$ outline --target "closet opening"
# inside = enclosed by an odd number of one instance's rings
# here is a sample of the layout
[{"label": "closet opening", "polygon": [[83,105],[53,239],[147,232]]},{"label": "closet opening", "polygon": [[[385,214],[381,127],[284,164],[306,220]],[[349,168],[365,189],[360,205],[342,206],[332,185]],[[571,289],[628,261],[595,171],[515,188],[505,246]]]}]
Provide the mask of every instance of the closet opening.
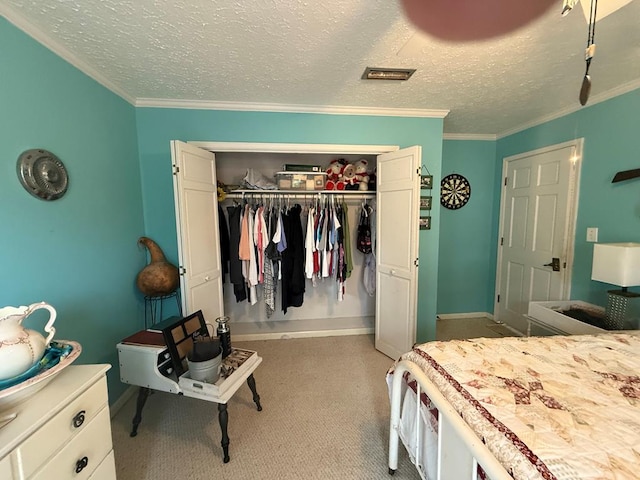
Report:
[{"label": "closet opening", "polygon": [[[366,160],[369,172],[375,172],[378,154],[397,150],[398,146],[262,144],[226,144],[202,142],[189,143],[214,153],[217,180],[240,193],[227,193],[219,204],[228,228],[230,207],[249,204],[254,212],[260,206],[285,208],[300,204],[302,225],[306,225],[310,207],[316,211],[340,206],[348,223],[351,264],[349,275],[342,285],[335,279],[335,271],[330,277],[306,279],[303,305],[283,310],[279,290],[276,296],[276,307],[268,317],[264,299],[264,284],[257,285],[258,302],[252,305],[249,300],[237,301],[229,275],[225,275],[223,286],[224,314],[230,316],[234,339],[247,340],[277,338],[330,336],[373,333],[375,328],[375,292],[368,292],[365,280],[366,255],[356,249],[357,228],[361,210],[364,205],[376,212],[376,191],[306,191],[282,193],[275,191],[249,191],[243,188],[243,180],[249,169],[273,181],[277,172],[282,172],[285,164],[321,166],[323,173],[333,159],[343,159],[351,165],[362,159]],[[338,301],[340,289],[344,292]],[[276,287],[283,286],[281,280]]]}]

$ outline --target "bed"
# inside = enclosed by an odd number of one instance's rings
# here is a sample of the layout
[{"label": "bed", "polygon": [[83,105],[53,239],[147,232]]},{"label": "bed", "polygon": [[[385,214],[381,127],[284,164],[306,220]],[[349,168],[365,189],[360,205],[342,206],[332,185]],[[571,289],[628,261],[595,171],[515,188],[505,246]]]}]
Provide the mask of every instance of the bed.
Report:
[{"label": "bed", "polygon": [[466,479],[544,479],[548,480],[609,479],[640,479],[640,331],[571,336],[487,338],[424,343],[403,354],[387,373],[391,405],[389,452],[389,474],[397,470],[400,441],[404,446],[423,479],[461,480]]}]

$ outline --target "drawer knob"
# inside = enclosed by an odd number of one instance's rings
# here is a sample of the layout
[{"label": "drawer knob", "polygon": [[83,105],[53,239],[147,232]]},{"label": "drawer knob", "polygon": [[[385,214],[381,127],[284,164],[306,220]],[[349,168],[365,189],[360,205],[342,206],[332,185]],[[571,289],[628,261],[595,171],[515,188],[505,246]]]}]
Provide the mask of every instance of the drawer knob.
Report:
[{"label": "drawer knob", "polygon": [[84,456],[84,457],[76,462],[76,466],[75,471],[76,473],[80,473],[88,464],[88,457]]},{"label": "drawer knob", "polygon": [[75,428],[79,428],[84,423],[85,417],[85,413],[87,413],[83,410],[79,412],[78,412],[72,421],[73,425]]}]

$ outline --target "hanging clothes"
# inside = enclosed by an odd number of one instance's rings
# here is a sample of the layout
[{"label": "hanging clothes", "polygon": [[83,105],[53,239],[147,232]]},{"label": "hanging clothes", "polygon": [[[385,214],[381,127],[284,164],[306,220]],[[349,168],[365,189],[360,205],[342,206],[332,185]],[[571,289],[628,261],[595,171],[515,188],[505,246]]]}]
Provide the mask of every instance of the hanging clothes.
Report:
[{"label": "hanging clothes", "polygon": [[304,248],[302,227],[301,220],[301,206],[296,204],[287,211],[284,215],[280,215],[283,227],[284,236],[286,237],[287,247],[282,253],[282,310],[286,314],[288,307],[298,307],[302,306],[304,299],[305,286],[304,265]]},{"label": "hanging clothes", "polygon": [[277,222],[277,217],[274,210],[270,209],[267,214],[268,216],[268,235],[269,241],[265,249],[265,261],[264,296],[267,319],[271,317],[275,310],[275,302],[277,290],[277,283],[279,272],[278,266],[281,258],[281,255],[274,240],[275,233]]},{"label": "hanging clothes", "polygon": [[230,243],[227,222],[222,206],[218,203],[218,213],[219,235],[222,278],[223,286],[226,280],[226,276],[229,271],[229,265]]},{"label": "hanging clothes", "polygon": [[376,286],[376,258],[374,252],[365,255],[363,275],[363,281],[365,289],[369,296],[375,296]]},{"label": "hanging clothes", "polygon": [[314,266],[315,240],[314,242],[315,234],[314,230],[315,220],[315,208],[309,207],[306,225],[305,244],[305,275],[307,279],[311,279],[315,286]]},{"label": "hanging clothes", "polygon": [[242,272],[242,264],[239,255],[239,251],[241,224],[241,219],[243,207],[238,205],[227,207],[229,222],[229,272],[230,282],[232,283],[235,297],[237,302],[241,302],[247,299],[246,286]]},{"label": "hanging clothes", "polygon": [[338,284],[338,288],[337,297],[338,301],[343,301],[345,292],[346,269],[344,245],[345,241],[344,237],[343,222],[344,221],[342,208],[338,205],[334,210],[336,238],[334,249],[335,253],[335,277]]},{"label": "hanging clothes", "polygon": [[348,208],[346,202],[342,202],[343,220],[344,249],[345,259],[345,278],[350,278],[353,268],[352,258],[351,251],[351,240],[349,224],[348,217]]},{"label": "hanging clothes", "polygon": [[245,210],[248,220],[248,231],[249,253],[249,258],[246,264],[246,276],[245,278],[249,287],[249,300],[251,305],[255,305],[257,302],[257,291],[256,287],[258,284],[258,279],[257,264],[254,237],[253,239],[254,225],[254,215],[249,204]]},{"label": "hanging clothes", "polygon": [[239,253],[239,258],[244,261],[248,261],[250,257],[250,247],[251,249],[249,226],[249,212],[250,208],[248,204],[245,204],[242,214],[241,228],[240,230]]},{"label": "hanging clothes", "polygon": [[[365,218],[366,231],[368,229],[369,237],[369,245],[365,254],[363,274],[363,281],[365,289],[369,295],[373,297],[375,295],[376,287],[376,266],[375,247],[376,243],[375,216],[376,214],[375,209],[367,204],[362,207]],[[358,237],[358,249],[362,251],[360,248],[361,243]],[[359,229],[359,238],[360,236],[360,227]]]}]

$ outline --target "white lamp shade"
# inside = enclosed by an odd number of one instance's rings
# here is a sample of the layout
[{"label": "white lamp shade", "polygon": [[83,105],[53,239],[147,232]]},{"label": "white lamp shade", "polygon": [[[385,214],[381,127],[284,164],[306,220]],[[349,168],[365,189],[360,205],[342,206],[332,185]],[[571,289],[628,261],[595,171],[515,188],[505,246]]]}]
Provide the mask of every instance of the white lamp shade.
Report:
[{"label": "white lamp shade", "polygon": [[592,273],[592,280],[600,281],[606,283],[623,287],[636,286],[640,285],[640,243],[632,243],[619,243],[595,244],[594,247]]}]

